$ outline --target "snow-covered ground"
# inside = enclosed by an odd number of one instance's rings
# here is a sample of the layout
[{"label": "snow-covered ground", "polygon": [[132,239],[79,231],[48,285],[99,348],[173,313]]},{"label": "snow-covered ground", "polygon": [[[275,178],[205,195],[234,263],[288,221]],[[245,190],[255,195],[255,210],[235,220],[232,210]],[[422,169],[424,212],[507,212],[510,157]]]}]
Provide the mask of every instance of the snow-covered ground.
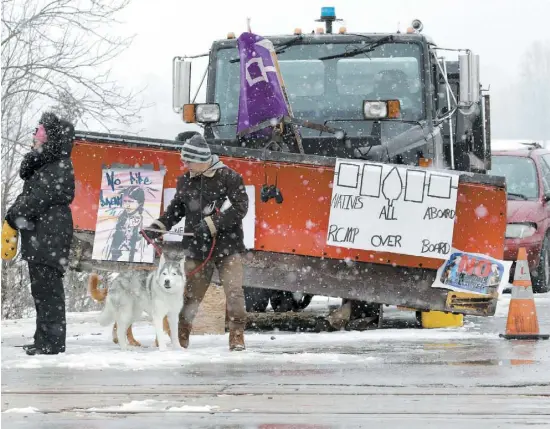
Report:
[{"label": "snow-covered ground", "polygon": [[[550,342],[511,342],[498,338],[505,328],[510,295],[503,295],[494,318],[466,317],[464,326],[457,329],[401,329],[404,320],[414,320],[414,313],[385,308],[384,329],[363,332],[305,333],[274,332],[246,333],[247,351],[237,353],[228,351],[228,335],[192,336],[189,350],[160,352],[153,347],[154,329],[146,320],[135,324],[134,335],[145,347],[122,352],[111,340],[111,330],[97,325],[97,312],[68,314],[67,352],[61,355],[29,357],[17,346],[28,343],[34,328],[34,319],[2,321],[2,423],[5,427],[60,428],[81,427],[84,418],[87,429],[157,427],[161,421],[163,429],[175,427],[260,427],[264,424],[291,424],[324,424],[328,427],[361,427],[364,422],[385,422],[381,427],[419,427],[429,421],[438,427],[458,427],[464,412],[477,422],[486,421],[488,414],[498,419],[484,427],[519,427],[550,424]],[[541,331],[550,333],[550,294],[535,296]],[[339,300],[315,297],[310,312],[338,304]],[[453,426],[442,417],[448,413],[458,420]],[[183,421],[173,415],[186,416]]]},{"label": "snow-covered ground", "polygon": [[[331,345],[337,349],[347,346],[352,347],[365,341],[410,341],[486,339],[498,339],[499,331],[482,332],[476,324],[467,320],[462,328],[430,330],[410,329],[387,329],[364,332],[304,333],[273,332],[267,333],[250,333],[245,336],[248,349],[245,353],[231,353],[228,349],[228,335],[214,335],[192,336],[191,347],[187,351],[175,350],[159,351],[154,346],[154,328],[147,320],[134,324],[134,335],[145,347],[123,351],[111,341],[111,329],[99,326],[96,320],[100,312],[68,313],[67,353],[56,356],[27,357],[21,348],[12,347],[28,343],[34,331],[35,319],[29,318],[2,322],[2,368],[68,368],[76,370],[96,370],[108,368],[137,371],[165,367],[184,367],[204,363],[273,363],[278,362],[324,364],[337,362],[344,363],[368,363],[375,357],[332,351]],[[339,304],[340,300],[321,297],[316,297],[307,311],[313,311]],[[389,320],[413,317],[411,312],[391,311],[386,316]],[[497,310],[497,316],[506,315],[510,295],[504,296]],[[297,343],[305,348],[300,351],[295,350]],[[316,352],[320,348],[326,348],[322,353]],[[280,353],[271,353],[273,347]]]}]

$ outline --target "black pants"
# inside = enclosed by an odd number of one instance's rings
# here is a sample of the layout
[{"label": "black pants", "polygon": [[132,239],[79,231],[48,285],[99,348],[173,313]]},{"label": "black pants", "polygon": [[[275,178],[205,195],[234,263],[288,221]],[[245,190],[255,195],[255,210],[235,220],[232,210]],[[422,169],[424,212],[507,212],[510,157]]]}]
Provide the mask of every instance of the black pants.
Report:
[{"label": "black pants", "polygon": [[64,274],[57,269],[43,264],[38,264],[29,262],[28,264],[31,283],[31,292],[35,303],[36,311],[36,329],[34,337],[35,345],[39,348],[52,352],[65,352],[66,330],[65,296],[62,279]]}]

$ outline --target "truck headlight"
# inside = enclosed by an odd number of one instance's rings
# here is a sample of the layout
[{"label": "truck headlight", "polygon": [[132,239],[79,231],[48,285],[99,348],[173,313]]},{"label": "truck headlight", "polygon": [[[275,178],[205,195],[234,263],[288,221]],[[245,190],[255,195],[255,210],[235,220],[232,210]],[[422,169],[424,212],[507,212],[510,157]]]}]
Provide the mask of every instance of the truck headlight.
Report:
[{"label": "truck headlight", "polygon": [[212,123],[220,121],[220,108],[218,104],[197,104],[196,109],[196,114],[197,122],[204,123]]},{"label": "truck headlight", "polygon": [[400,117],[401,111],[400,100],[398,100],[372,101],[366,100],[363,103],[363,112],[365,119],[396,119]]},{"label": "truck headlight", "polygon": [[506,238],[510,238],[519,239],[529,237],[535,234],[537,229],[535,224],[527,223],[513,223],[507,225],[505,236]]},{"label": "truck headlight", "polygon": [[363,107],[365,119],[373,119],[386,118],[387,114],[387,106],[385,102],[379,101],[365,101]]},{"label": "truck headlight", "polygon": [[214,123],[219,122],[220,118],[220,108],[218,104],[185,104],[183,111],[183,118],[186,123]]}]

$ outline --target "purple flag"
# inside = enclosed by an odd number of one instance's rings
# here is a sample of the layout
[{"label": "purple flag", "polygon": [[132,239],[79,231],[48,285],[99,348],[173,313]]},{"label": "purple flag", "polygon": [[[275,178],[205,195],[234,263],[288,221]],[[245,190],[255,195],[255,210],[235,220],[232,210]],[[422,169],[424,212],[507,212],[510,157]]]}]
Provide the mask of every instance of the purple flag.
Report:
[{"label": "purple flag", "polygon": [[[273,44],[267,39],[249,32],[244,32],[238,39],[238,47],[240,59],[240,89],[237,134],[266,121],[284,116],[289,116],[289,108],[282,87],[282,79],[279,74],[277,60]],[[271,136],[271,128],[263,128],[260,132],[251,133],[266,136]]]}]

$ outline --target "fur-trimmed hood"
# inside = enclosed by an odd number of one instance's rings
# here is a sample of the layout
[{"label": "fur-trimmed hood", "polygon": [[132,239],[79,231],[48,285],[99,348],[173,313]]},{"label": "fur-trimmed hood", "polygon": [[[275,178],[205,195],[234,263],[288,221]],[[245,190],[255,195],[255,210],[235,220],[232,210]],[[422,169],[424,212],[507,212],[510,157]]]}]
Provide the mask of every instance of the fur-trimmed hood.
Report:
[{"label": "fur-trimmed hood", "polygon": [[47,136],[47,140],[39,149],[33,149],[25,155],[20,168],[20,176],[24,181],[32,176],[36,170],[47,164],[57,161],[63,158],[69,158],[71,154],[75,132],[74,131],[74,126],[69,122],[60,118],[52,112],[45,112],[38,123],[43,125],[46,131]]}]

